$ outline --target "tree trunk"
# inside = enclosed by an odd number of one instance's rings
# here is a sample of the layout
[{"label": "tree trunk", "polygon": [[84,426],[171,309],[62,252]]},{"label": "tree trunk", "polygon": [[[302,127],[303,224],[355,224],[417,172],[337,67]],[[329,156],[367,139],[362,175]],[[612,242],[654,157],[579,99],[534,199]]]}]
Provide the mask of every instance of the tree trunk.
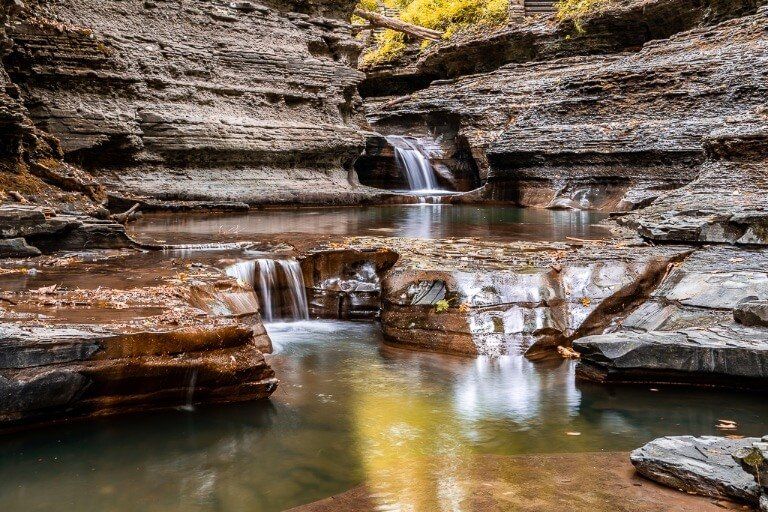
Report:
[{"label": "tree trunk", "polygon": [[354,10],[355,15],[368,21],[372,26],[394,30],[421,39],[425,39],[437,41],[442,39],[443,33],[439,31],[434,30],[404,22],[397,19],[388,17],[372,12],[359,9]]}]

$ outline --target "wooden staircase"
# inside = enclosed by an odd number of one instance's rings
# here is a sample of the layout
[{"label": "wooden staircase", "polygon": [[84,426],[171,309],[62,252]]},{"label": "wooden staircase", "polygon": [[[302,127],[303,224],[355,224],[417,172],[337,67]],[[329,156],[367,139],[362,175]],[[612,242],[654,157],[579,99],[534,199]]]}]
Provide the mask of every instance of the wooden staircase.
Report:
[{"label": "wooden staircase", "polygon": [[548,15],[555,12],[557,0],[524,0],[525,16],[535,16]]}]

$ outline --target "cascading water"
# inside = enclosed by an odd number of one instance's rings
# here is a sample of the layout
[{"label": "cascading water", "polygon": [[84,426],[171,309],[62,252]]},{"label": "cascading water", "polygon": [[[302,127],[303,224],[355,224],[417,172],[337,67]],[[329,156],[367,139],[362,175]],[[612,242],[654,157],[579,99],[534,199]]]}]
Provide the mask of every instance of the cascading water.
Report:
[{"label": "cascading water", "polygon": [[253,288],[259,299],[264,321],[269,322],[285,319],[298,320],[305,320],[309,318],[308,305],[305,286],[302,271],[298,261],[289,259],[273,259],[262,258],[253,260],[240,262],[227,269],[227,274],[238,279],[241,284]]},{"label": "cascading water", "polygon": [[406,177],[411,191],[438,191],[439,189],[433,167],[431,163],[429,154],[417,139],[400,136],[389,136],[385,138],[394,149],[397,165]]}]

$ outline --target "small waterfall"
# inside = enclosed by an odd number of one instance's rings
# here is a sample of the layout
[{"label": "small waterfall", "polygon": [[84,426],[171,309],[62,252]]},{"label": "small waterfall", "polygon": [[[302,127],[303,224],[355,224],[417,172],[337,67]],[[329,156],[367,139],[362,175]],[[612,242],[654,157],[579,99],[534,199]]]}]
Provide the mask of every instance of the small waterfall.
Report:
[{"label": "small waterfall", "polygon": [[400,169],[405,175],[408,181],[411,190],[416,191],[432,191],[439,190],[436,177],[428,153],[417,139],[398,136],[389,136],[385,139],[394,148],[397,164]]},{"label": "small waterfall", "polygon": [[269,322],[283,319],[302,320],[309,319],[308,304],[302,271],[298,261],[290,259],[273,259],[261,258],[254,260],[240,262],[228,268],[227,275],[237,278],[240,283],[255,290],[259,300],[264,321]]}]

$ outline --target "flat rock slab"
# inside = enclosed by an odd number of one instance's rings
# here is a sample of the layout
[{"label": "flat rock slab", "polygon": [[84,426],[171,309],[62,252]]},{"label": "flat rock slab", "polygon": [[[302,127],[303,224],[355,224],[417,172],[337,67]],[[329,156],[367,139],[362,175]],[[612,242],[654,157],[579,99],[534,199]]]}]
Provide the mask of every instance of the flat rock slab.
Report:
[{"label": "flat rock slab", "polygon": [[713,436],[695,437],[689,436],[659,438],[632,452],[630,458],[639,473],[652,480],[684,491],[717,498],[726,498],[757,505],[760,497],[760,490],[754,477],[742,469],[732,456],[738,449],[749,446],[760,439],[750,438],[734,440]]},{"label": "flat rock slab", "polygon": [[613,382],[628,383],[642,382],[700,384],[718,384],[735,387],[746,387],[753,386],[764,390],[768,384],[768,330],[749,328],[736,324],[699,329],[688,329],[672,332],[623,332],[585,337],[574,342],[574,347],[582,356],[577,370],[579,377],[602,382]]}]

